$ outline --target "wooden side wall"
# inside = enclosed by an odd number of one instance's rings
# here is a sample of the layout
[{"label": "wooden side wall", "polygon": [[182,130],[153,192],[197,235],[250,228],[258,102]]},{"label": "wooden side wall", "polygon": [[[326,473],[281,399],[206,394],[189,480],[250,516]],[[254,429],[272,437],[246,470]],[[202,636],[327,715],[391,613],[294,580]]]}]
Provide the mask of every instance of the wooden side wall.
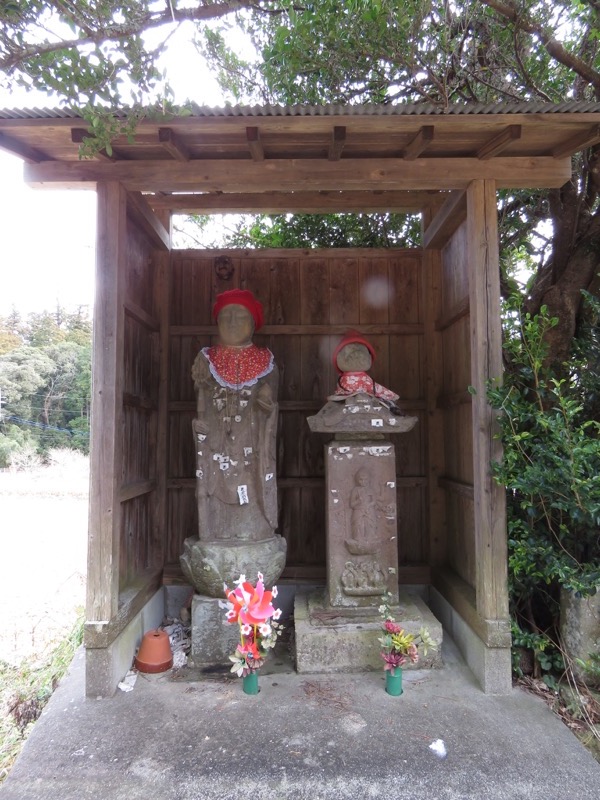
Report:
[{"label": "wooden side wall", "polygon": [[325,557],[323,436],[311,434],[305,418],[316,412],[334,389],[337,377],[330,361],[334,347],[348,327],[366,332],[378,352],[372,377],[399,393],[404,410],[420,417],[415,430],[397,441],[400,576],[408,582],[425,581],[429,552],[426,499],[427,478],[426,463],[427,422],[425,412],[424,325],[424,290],[421,253],[416,251],[173,251],[172,258],[169,359],[168,523],[166,549],[166,580],[179,580],[178,561],[184,538],[197,533],[193,444],[190,432],[195,410],[194,392],[189,370],[199,349],[214,340],[215,329],[210,312],[217,293],[235,287],[251,289],[265,306],[265,327],[254,341],[273,350],[280,371],[278,452],[279,530],[288,541],[287,577],[323,578]]},{"label": "wooden side wall", "polygon": [[166,246],[159,236],[152,236],[140,210],[149,211],[114,181],[98,185],[98,244],[94,325],[92,432],[91,441],[91,478],[86,645],[93,648],[107,646],[159,585],[163,559],[164,515],[164,483],[160,478],[163,460],[160,454],[164,428],[159,413],[159,398],[161,383],[160,354],[160,323],[168,262],[165,258]]},{"label": "wooden side wall", "polygon": [[[496,434],[495,413],[487,403],[486,388],[489,379],[502,379],[502,359],[496,193],[495,183],[488,181],[474,181],[465,192],[463,207],[466,218],[461,224],[452,226],[449,240],[441,249],[439,316],[435,326],[441,342],[441,363],[439,371],[437,409],[442,416],[443,446],[443,472],[437,481],[445,495],[445,555],[435,563],[434,584],[489,647],[510,647],[507,580],[507,539],[504,490],[493,480],[490,464],[501,457],[501,445]],[[435,252],[430,257],[435,264]]]},{"label": "wooden side wall", "polygon": [[474,588],[476,575],[474,533],[472,420],[471,397],[468,388],[471,383],[471,357],[469,297],[467,226],[466,220],[458,229],[441,253],[442,294],[440,314],[436,327],[441,332],[442,354],[440,389],[437,406],[442,410],[445,462],[444,473],[440,480],[446,494],[447,543],[447,560],[452,569],[470,586]]}]

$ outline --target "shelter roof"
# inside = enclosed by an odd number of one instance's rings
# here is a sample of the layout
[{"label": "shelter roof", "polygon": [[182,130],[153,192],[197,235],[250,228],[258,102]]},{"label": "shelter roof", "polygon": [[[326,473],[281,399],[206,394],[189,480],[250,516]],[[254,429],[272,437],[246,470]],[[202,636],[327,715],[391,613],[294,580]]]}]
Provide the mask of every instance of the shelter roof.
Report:
[{"label": "shelter roof", "polygon": [[[113,139],[111,152],[100,151],[92,160],[80,160],[79,146],[87,134],[87,123],[75,109],[0,109],[0,147],[19,155],[29,164],[25,176],[30,185],[94,186],[98,180],[116,179],[131,189],[149,193],[248,193],[317,191],[434,191],[464,188],[473,178],[494,179],[499,187],[558,187],[570,178],[570,155],[600,141],[600,103],[567,102],[556,104],[530,102],[454,105],[444,109],[428,104],[343,106],[231,106],[213,109],[192,104],[178,115],[150,113],[138,123],[134,139],[122,135]],[[127,109],[117,115],[127,118]]]}]

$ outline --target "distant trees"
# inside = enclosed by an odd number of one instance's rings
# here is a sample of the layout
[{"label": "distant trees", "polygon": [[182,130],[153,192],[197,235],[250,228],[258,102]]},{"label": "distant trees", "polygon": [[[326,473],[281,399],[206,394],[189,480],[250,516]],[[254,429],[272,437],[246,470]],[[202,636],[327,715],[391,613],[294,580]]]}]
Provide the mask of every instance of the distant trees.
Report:
[{"label": "distant trees", "polygon": [[24,321],[17,310],[0,319],[0,468],[9,465],[12,459],[25,450],[36,451],[42,458],[52,448],[66,446],[88,453],[89,448],[89,423],[91,396],[91,321],[84,306],[70,314],[59,305],[53,312],[30,313]]}]

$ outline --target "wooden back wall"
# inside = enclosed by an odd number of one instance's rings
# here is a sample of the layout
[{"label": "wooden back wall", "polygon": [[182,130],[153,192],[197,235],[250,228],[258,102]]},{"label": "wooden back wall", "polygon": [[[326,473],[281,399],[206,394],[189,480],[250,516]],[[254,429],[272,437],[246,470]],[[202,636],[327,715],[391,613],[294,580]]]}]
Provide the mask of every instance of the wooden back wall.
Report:
[{"label": "wooden back wall", "polygon": [[324,482],[323,437],[310,432],[305,418],[317,411],[335,388],[337,376],[331,362],[332,351],[347,328],[355,328],[368,335],[377,352],[372,377],[399,394],[402,409],[419,417],[418,426],[409,434],[395,437],[398,475],[399,561],[401,567],[425,564],[428,560],[426,497],[426,417],[424,413],[424,301],[421,251],[413,250],[293,250],[233,251],[172,251],[169,326],[169,410],[167,471],[168,515],[165,581],[180,579],[178,562],[185,538],[197,533],[194,448],[190,431],[196,408],[190,370],[198,349],[214,341],[216,329],[210,315],[215,296],[229,288],[251,289],[264,305],[265,325],[254,341],[273,350],[280,372],[278,454],[279,531],[288,541],[287,578],[318,579],[325,575]]}]

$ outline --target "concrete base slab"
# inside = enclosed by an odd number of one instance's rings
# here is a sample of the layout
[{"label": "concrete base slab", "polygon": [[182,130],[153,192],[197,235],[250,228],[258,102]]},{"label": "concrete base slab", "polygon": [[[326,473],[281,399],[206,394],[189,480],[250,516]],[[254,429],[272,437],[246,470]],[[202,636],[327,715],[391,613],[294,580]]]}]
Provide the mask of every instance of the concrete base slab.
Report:
[{"label": "concrete base slab", "polygon": [[[375,609],[351,609],[333,608],[327,604],[324,591],[316,591],[309,595],[296,593],[295,614],[296,665],[299,673],[359,672],[366,670],[382,670],[383,663],[380,654],[381,618]],[[419,596],[400,591],[398,608],[392,609],[396,620],[409,633],[417,634],[422,627],[426,627],[437,646],[437,650],[429,650],[427,657],[421,653],[418,665],[407,664],[405,669],[437,667],[441,665],[442,626]]]},{"label": "concrete base slab", "polygon": [[495,695],[505,695],[512,693],[512,681],[511,648],[498,648],[488,647],[477,635],[456,611],[437,590],[430,587],[430,605],[437,617],[442,620],[444,628],[456,643],[462,655],[485,693]]},{"label": "concrete base slab", "polygon": [[192,600],[191,615],[191,642],[190,663],[195,666],[227,664],[229,656],[233,654],[240,639],[239,625],[228,623],[223,609],[219,607],[219,600],[201,595],[195,594]]},{"label": "concrete base slab", "polygon": [[[542,700],[517,688],[504,697],[484,696],[448,636],[444,636],[444,668],[406,672],[402,697],[391,697],[385,692],[383,671],[351,675],[261,675],[259,695],[244,696],[239,678],[220,675],[193,683],[177,681],[177,675],[139,676],[133,691],[99,701],[84,699],[83,656],[78,654],[72,667],[34,727],[21,754],[0,791],[1,800],[223,800],[241,793],[256,800],[347,800],[408,797],[419,800],[596,800],[600,795],[600,766]],[[441,738],[448,756],[440,759],[429,746]]]},{"label": "concrete base slab", "polygon": [[131,668],[134,656],[144,634],[148,631],[156,628],[161,624],[164,614],[164,593],[161,587],[144,607],[107,648],[86,648],[86,693],[88,697],[96,698],[109,697],[114,694],[119,683]]}]

